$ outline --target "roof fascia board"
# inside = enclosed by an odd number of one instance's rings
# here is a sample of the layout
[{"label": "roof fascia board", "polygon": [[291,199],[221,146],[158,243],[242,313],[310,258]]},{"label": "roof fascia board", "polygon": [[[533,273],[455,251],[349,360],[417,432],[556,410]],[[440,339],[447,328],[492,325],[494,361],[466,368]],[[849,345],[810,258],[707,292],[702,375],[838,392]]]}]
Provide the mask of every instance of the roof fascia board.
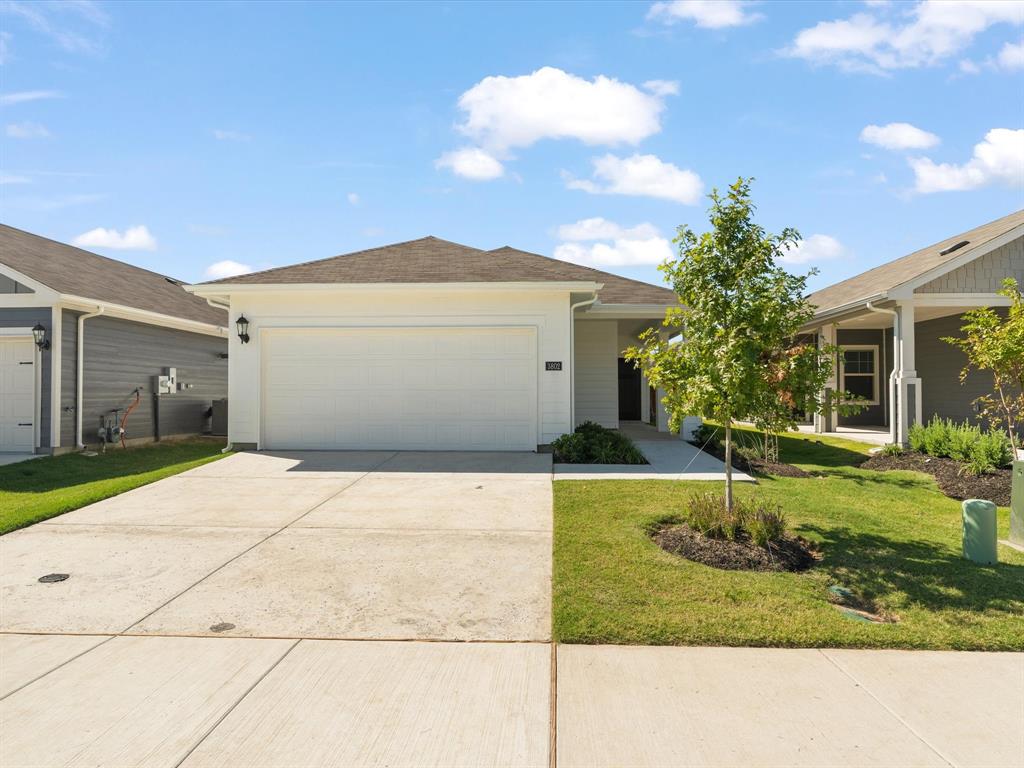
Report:
[{"label": "roof fascia board", "polygon": [[[35,295],[41,299],[41,304],[45,305],[50,304],[57,300],[59,294],[55,290],[44,284],[0,262],[0,272],[15,281],[35,291]],[[12,295],[23,295],[21,294],[3,294],[3,296]]]},{"label": "roof fascia board", "polygon": [[503,291],[572,292],[576,291],[591,292],[598,291],[604,287],[603,283],[587,282],[551,281],[547,282],[470,282],[406,283],[393,282],[367,283],[229,283],[185,285],[184,290],[199,296],[223,296],[238,293],[281,292],[370,291],[393,291],[398,290],[417,291],[490,292]]},{"label": "roof fascia board", "polygon": [[679,308],[681,304],[604,304],[600,302],[581,312],[582,319],[588,316],[609,317],[631,319],[664,318],[666,310],[670,308]]},{"label": "roof fascia board", "polygon": [[891,289],[888,293],[894,298],[909,298],[915,289],[937,278],[971,262],[1024,235],[1024,223],[1002,234],[997,236],[957,257]]},{"label": "roof fascia board", "polygon": [[888,292],[881,292],[875,294],[866,296],[820,312],[816,311],[813,320],[811,324],[816,325],[829,321],[836,316],[853,313],[860,309],[865,309],[866,303],[870,302],[875,303],[893,298]]},{"label": "roof fascia board", "polygon": [[70,295],[60,295],[60,301],[66,309],[81,311],[82,310],[93,311],[98,307],[103,309],[104,315],[164,327],[226,338],[228,334],[227,327],[186,319],[117,304]]}]

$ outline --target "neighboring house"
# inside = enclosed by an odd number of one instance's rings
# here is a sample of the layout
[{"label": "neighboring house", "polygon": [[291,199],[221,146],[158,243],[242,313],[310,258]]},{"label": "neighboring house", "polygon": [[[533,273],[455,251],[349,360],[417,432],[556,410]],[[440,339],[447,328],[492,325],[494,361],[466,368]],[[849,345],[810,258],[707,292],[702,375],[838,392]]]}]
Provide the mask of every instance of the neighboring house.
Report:
[{"label": "neighboring house", "polygon": [[974,399],[994,391],[991,374],[972,372],[961,385],[960,372],[967,362],[964,353],[941,338],[960,335],[963,312],[982,306],[1005,307],[1010,302],[997,294],[1005,278],[1013,277],[1024,287],[1024,209],[943,241],[811,294],[810,301],[818,308],[809,329],[817,332],[823,341],[837,344],[842,350],[831,388],[861,395],[870,405],[856,416],[817,416],[814,427],[820,432],[832,431],[838,426],[874,427],[890,433],[891,442],[905,443],[909,426],[937,415],[961,421],[978,419]]},{"label": "neighboring house", "polygon": [[[177,280],[0,224],[0,451],[57,453],[99,443],[99,426],[122,414],[138,395],[139,403],[127,420],[126,431],[129,441],[196,434],[208,430],[211,402],[227,395],[227,313],[184,291]],[[169,368],[176,368],[179,387],[155,400],[155,378]]]},{"label": "neighboring house", "polygon": [[622,363],[622,352],[646,328],[658,325],[677,298],[670,290],[508,247],[485,251],[429,237],[417,240],[187,287],[190,292],[230,309],[230,323],[247,322],[230,335],[230,392],[229,441],[237,448],[288,449],[394,449],[535,450],[588,419],[616,428],[622,420],[648,421],[667,431],[666,414],[638,371]]}]

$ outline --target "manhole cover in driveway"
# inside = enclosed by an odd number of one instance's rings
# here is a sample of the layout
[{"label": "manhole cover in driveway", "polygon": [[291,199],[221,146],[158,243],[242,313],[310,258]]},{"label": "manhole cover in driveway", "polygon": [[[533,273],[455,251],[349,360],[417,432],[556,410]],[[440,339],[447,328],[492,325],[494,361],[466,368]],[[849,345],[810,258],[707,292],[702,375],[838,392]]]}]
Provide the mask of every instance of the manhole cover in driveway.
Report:
[{"label": "manhole cover in driveway", "polygon": [[69,574],[63,573],[52,573],[43,576],[38,579],[38,582],[43,583],[54,583],[63,581],[69,579]]},{"label": "manhole cover in driveway", "polygon": [[234,624],[226,622],[222,622],[213,625],[209,628],[211,632],[218,633],[228,631],[235,628]]}]

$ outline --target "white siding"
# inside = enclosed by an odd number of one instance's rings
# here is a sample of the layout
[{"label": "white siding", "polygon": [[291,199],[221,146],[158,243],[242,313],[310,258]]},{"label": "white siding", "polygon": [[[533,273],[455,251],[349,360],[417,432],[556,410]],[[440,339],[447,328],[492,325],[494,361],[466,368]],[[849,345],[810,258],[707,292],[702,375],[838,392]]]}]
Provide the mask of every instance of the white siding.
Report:
[{"label": "white siding", "polygon": [[576,364],[575,385],[575,416],[576,424],[593,421],[609,428],[617,428],[619,424],[618,413],[618,359],[620,352],[618,345],[618,322],[614,320],[576,320],[575,325]]},{"label": "white siding", "polygon": [[[263,328],[396,327],[450,327],[454,326],[535,328],[537,340],[538,444],[548,443],[570,430],[569,387],[571,362],[569,350],[569,294],[564,291],[533,291],[527,292],[443,290],[365,289],[339,287],[333,290],[242,293],[231,296],[231,322],[243,312],[250,321],[250,344],[242,344],[234,333],[230,337],[230,373],[229,440],[234,443],[260,443],[260,337]],[[545,361],[562,361],[563,371],[545,371]]]}]

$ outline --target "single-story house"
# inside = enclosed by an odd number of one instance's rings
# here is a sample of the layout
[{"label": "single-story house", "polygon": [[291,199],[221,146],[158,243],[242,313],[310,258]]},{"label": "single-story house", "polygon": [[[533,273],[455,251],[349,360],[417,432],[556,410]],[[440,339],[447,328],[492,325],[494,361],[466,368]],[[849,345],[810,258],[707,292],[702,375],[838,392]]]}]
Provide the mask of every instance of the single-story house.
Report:
[{"label": "single-story house", "polygon": [[[0,452],[58,453],[101,443],[100,428],[105,425],[118,429],[127,409],[137,402],[125,424],[126,438],[134,442],[202,433],[209,430],[212,403],[227,396],[227,312],[185,291],[177,280],[4,225],[0,225]],[[117,441],[120,435],[111,429],[102,436]]]},{"label": "single-story house", "polygon": [[624,363],[621,352],[646,328],[658,326],[677,297],[668,289],[508,247],[484,250],[429,237],[324,259],[190,286],[186,290],[228,310],[233,330],[229,338],[229,442],[239,449],[310,449],[535,450],[589,419],[615,429],[624,420],[647,422],[667,431],[667,414],[639,371]]},{"label": "single-story house", "polygon": [[829,388],[860,395],[869,405],[857,415],[827,414],[815,417],[815,431],[830,432],[843,427],[875,430],[888,433],[892,443],[905,443],[910,425],[935,416],[977,422],[975,399],[994,390],[991,374],[973,371],[962,384],[959,373],[967,362],[965,354],[942,338],[960,335],[963,313],[977,307],[1006,307],[1010,301],[997,294],[1006,278],[1013,277],[1024,287],[1024,209],[957,235],[813,293],[808,299],[817,307],[813,321],[807,328],[824,342],[839,345],[841,352]]}]

